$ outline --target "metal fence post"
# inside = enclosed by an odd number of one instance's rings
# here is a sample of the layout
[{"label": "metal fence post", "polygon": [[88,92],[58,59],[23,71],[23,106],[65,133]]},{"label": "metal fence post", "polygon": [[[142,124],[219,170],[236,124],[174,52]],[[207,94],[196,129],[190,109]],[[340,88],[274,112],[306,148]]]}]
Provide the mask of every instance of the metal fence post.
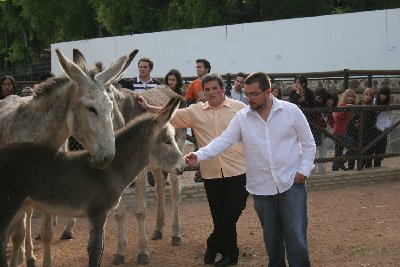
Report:
[{"label": "metal fence post", "polygon": [[349,83],[349,69],[344,69],[344,73],[342,74],[344,74],[343,87],[344,87],[343,90],[344,91],[348,89]]},{"label": "metal fence post", "polygon": [[372,88],[372,74],[369,74],[368,77],[367,83],[369,88]]}]

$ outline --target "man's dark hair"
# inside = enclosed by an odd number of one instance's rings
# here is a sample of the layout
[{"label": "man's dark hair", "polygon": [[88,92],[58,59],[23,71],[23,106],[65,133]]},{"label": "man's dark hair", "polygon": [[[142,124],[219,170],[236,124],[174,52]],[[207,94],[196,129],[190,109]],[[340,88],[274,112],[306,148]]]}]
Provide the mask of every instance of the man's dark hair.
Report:
[{"label": "man's dark hair", "polygon": [[168,78],[170,75],[174,75],[176,77],[177,81],[176,90],[181,90],[183,85],[182,77],[180,72],[179,71],[175,69],[171,69],[166,75],[164,81],[167,86],[168,84]]},{"label": "man's dark hair", "polygon": [[153,62],[150,58],[145,57],[141,58],[138,62],[138,68],[141,61],[146,62],[148,62],[150,67],[150,70],[154,69],[153,68],[154,63]]},{"label": "man's dark hair", "polygon": [[224,88],[224,82],[222,78],[219,74],[215,73],[211,73],[213,74],[208,74],[203,77],[202,80],[202,86],[204,90],[204,84],[211,81],[217,81],[221,88]]},{"label": "man's dark hair", "polygon": [[[379,105],[389,105],[390,101],[390,88],[387,86],[383,86],[379,91],[379,92],[376,98],[376,104]],[[380,95],[385,95],[387,96],[383,101],[380,99]]]},{"label": "man's dark hair", "polygon": [[248,75],[244,74],[246,73],[240,72],[238,73],[237,73],[236,77],[241,77],[245,79],[246,79]]},{"label": "man's dark hair", "polygon": [[300,82],[300,84],[304,87],[302,88],[306,88],[308,84],[308,82],[307,78],[303,75],[296,75],[294,79],[294,84],[298,79]]},{"label": "man's dark hair", "polygon": [[269,77],[266,73],[260,72],[254,72],[256,73],[251,73],[246,79],[244,83],[248,85],[252,84],[256,82],[259,82],[260,88],[262,91],[266,91],[266,90],[271,88],[271,82]]},{"label": "man's dark hair", "polygon": [[210,73],[211,69],[211,65],[209,61],[205,59],[198,59],[197,58],[196,63],[203,63],[204,66],[207,71],[208,69],[207,73]]}]

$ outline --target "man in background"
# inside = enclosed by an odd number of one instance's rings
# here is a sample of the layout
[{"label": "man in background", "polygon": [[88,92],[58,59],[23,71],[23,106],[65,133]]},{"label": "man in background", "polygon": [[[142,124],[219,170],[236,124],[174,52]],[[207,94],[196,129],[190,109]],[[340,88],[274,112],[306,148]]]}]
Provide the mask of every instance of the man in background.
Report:
[{"label": "man in background", "polygon": [[188,88],[186,92],[184,97],[186,102],[188,106],[199,101],[203,101],[204,103],[205,99],[203,93],[203,89],[201,81],[204,76],[209,73],[210,73],[211,67],[210,62],[205,59],[197,59],[196,62],[196,69],[198,77],[198,78],[191,83]]},{"label": "man in background", "polygon": [[136,77],[129,79],[121,79],[117,82],[124,88],[130,89],[135,91],[146,90],[153,88],[161,84],[161,82],[156,79],[153,79],[150,75],[150,74],[153,69],[154,64],[152,60],[150,58],[144,57],[139,60],[138,65],[138,69],[139,75]]},{"label": "man in background", "polygon": [[236,76],[235,81],[234,79],[233,87],[230,92],[230,95],[232,99],[238,100],[244,103],[244,104],[248,104],[247,98],[245,96],[243,92],[244,88],[244,82],[247,76],[247,75],[242,72],[239,72]]}]

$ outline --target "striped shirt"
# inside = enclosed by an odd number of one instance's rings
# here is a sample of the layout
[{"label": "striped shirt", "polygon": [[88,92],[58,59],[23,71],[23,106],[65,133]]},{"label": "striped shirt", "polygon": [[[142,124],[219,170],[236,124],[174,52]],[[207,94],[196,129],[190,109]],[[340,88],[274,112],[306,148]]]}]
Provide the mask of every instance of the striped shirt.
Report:
[{"label": "striped shirt", "polygon": [[126,88],[134,91],[138,91],[147,90],[155,87],[161,84],[161,82],[156,79],[151,78],[149,82],[147,82],[147,83],[141,80],[139,76],[132,79],[121,79],[117,82],[122,85],[123,88]]}]

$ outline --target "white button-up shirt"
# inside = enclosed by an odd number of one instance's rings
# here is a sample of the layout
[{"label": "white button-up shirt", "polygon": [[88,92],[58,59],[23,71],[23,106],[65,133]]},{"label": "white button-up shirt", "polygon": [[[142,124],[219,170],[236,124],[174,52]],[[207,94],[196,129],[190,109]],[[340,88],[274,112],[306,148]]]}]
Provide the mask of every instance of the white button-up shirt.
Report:
[{"label": "white button-up shirt", "polygon": [[296,105],[272,97],[273,103],[270,113],[266,121],[254,110],[247,106],[236,114],[226,130],[209,144],[195,152],[199,161],[208,159],[217,155],[235,143],[242,142],[245,147],[247,188],[248,192],[257,195],[272,195],[288,190],[293,185],[295,173],[298,172],[306,176],[310,175],[311,171],[314,167],[314,162],[316,146],[309,125],[302,111]]}]

